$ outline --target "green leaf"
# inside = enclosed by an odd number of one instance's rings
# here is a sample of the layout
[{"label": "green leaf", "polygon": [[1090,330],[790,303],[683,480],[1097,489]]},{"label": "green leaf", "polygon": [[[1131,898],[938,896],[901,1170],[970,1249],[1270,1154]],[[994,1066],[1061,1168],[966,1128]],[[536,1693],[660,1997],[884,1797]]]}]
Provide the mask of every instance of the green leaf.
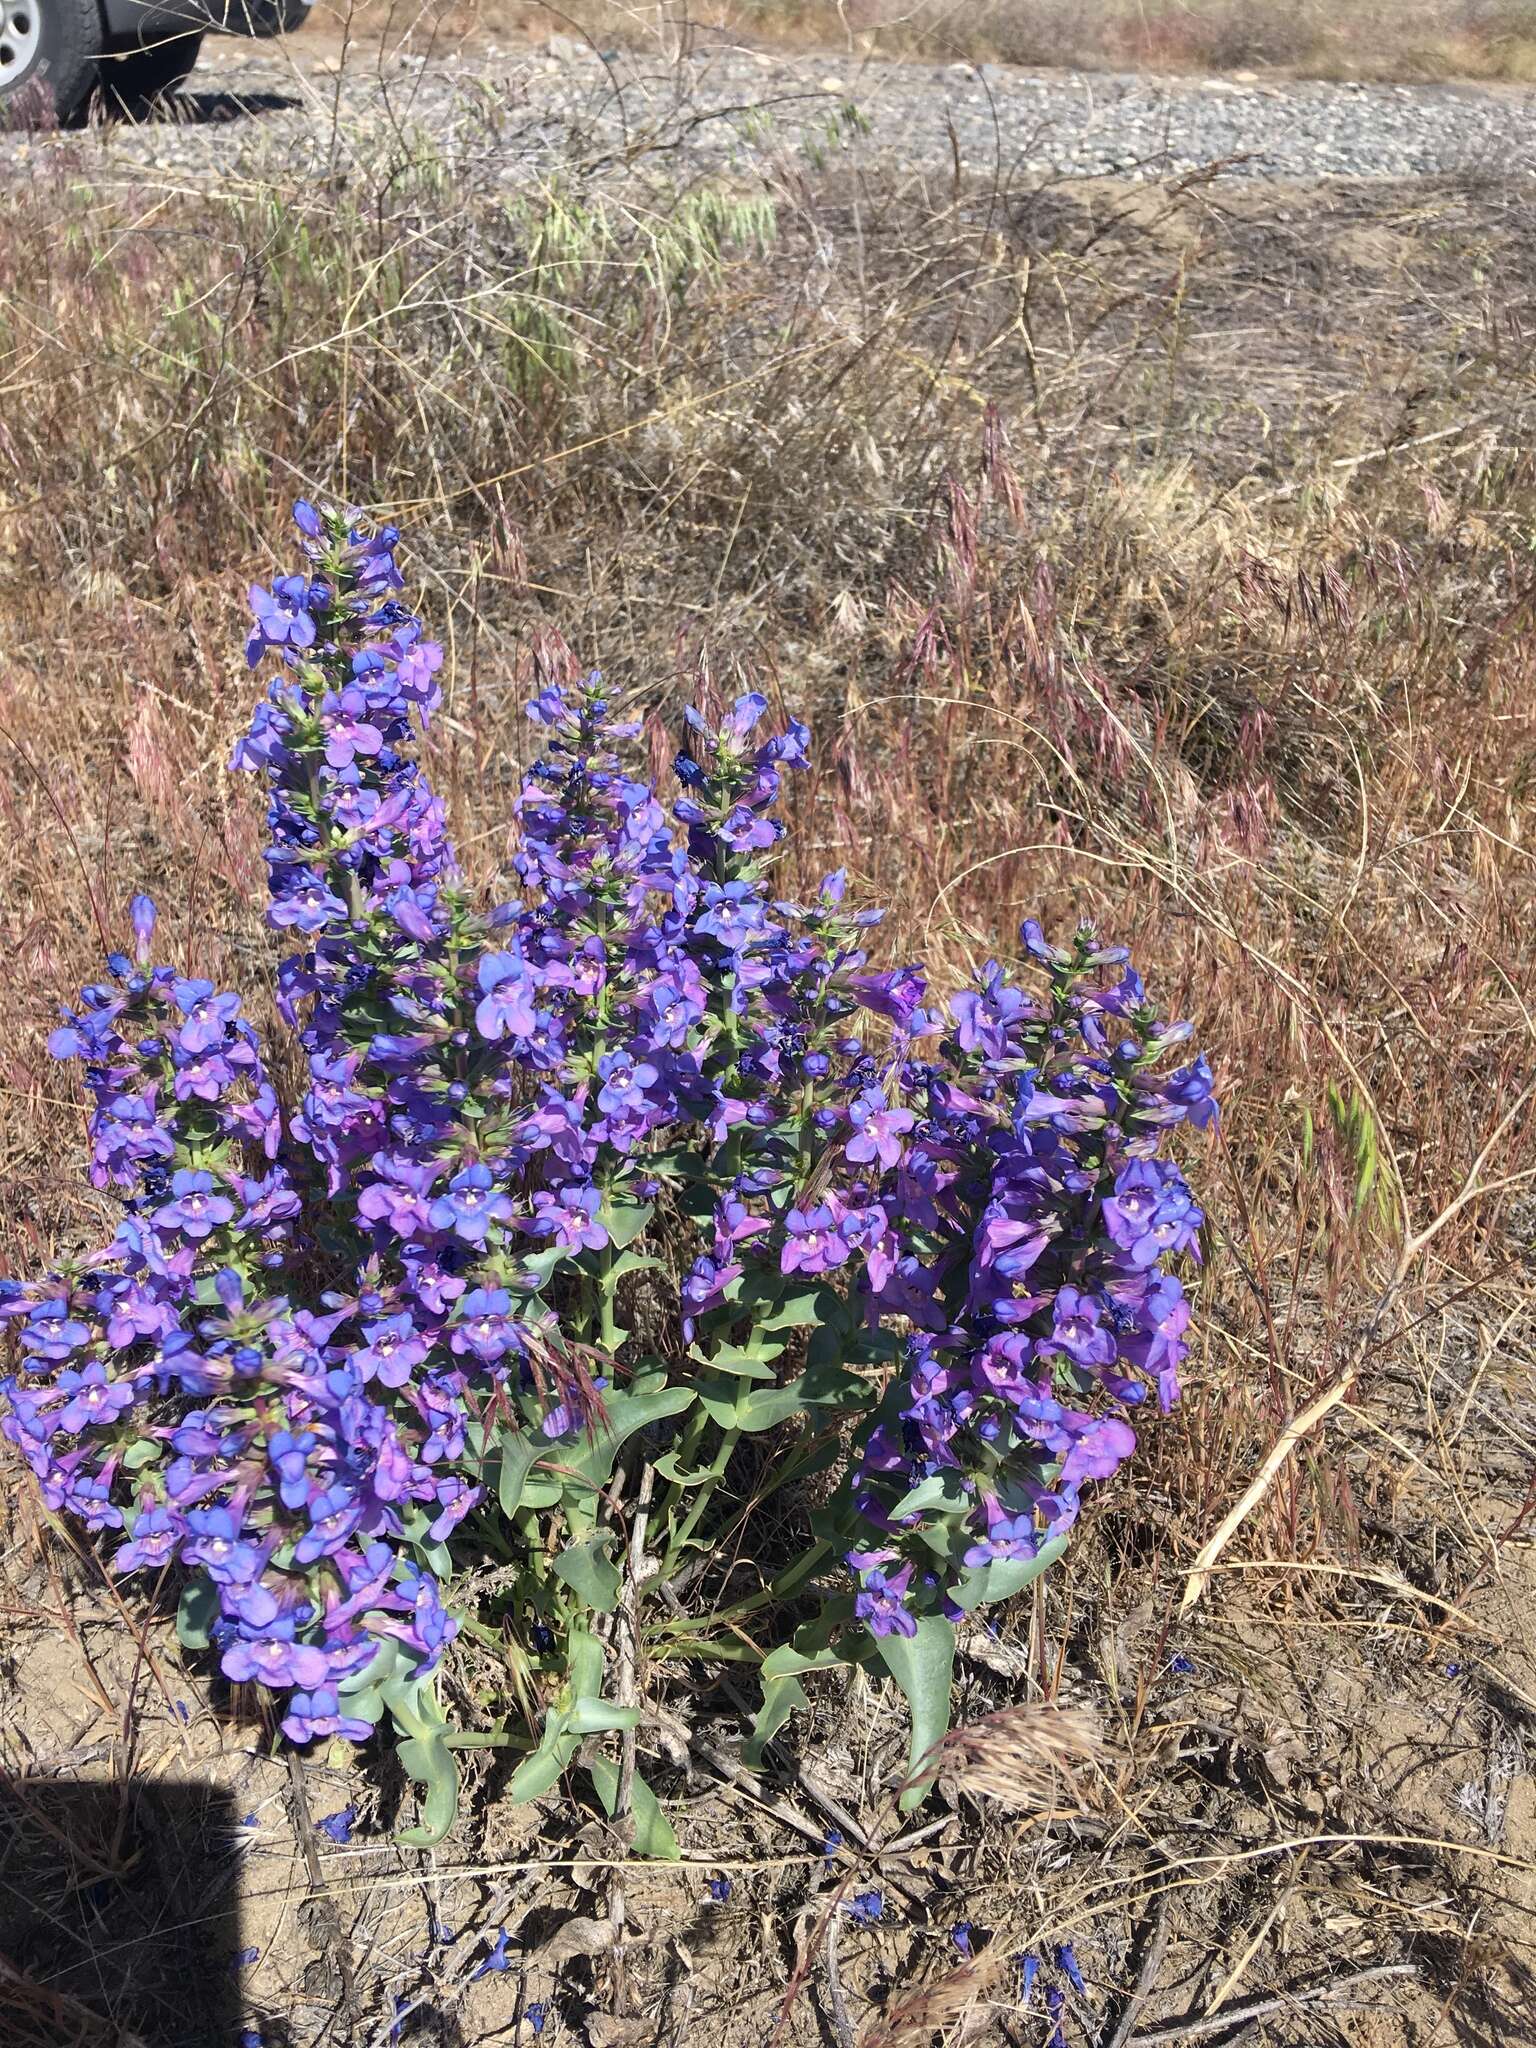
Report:
[{"label": "green leaf", "polygon": [[541,1797],[557,1784],[578,1746],[578,1737],[562,1734],[552,1735],[547,1732],[539,1748],[526,1757],[509,1779],[504,1796],[513,1804],[525,1803]]},{"label": "green leaf", "polygon": [[800,1382],[805,1405],[847,1408],[871,1405],[875,1390],[874,1385],[849,1369],[838,1360],[823,1356],[809,1361]]},{"label": "green leaf", "polygon": [[762,1704],[752,1723],[749,1734],[742,1748],[743,1761],[749,1769],[757,1770],[762,1768],[766,1748],[793,1713],[809,1706],[808,1696],[796,1675],[787,1674],[771,1679],[764,1677],[762,1688]]},{"label": "green leaf", "polygon": [[672,1483],[685,1488],[696,1486],[719,1476],[715,1464],[711,1463],[694,1469],[686,1469],[679,1466],[679,1452],[671,1451],[653,1461],[654,1469],[659,1476]]},{"label": "green leaf", "polygon": [[209,1580],[200,1577],[188,1583],[181,1593],[177,1611],[176,1628],[178,1639],[185,1647],[202,1650],[210,1646],[210,1628],[219,1615],[219,1599],[217,1587]]},{"label": "green leaf", "polygon": [[650,1220],[655,1206],[649,1203],[635,1204],[607,1201],[600,1208],[598,1219],[607,1231],[611,1243],[615,1249],[622,1251],[642,1232]]},{"label": "green leaf", "polygon": [[844,1651],[829,1644],[835,1622],[824,1614],[797,1630],[791,1642],[771,1651],[761,1664],[762,1704],[742,1749],[743,1760],[751,1769],[761,1769],[765,1748],[793,1713],[809,1703],[799,1679],[806,1672],[830,1668],[847,1660]]},{"label": "green leaf", "polygon": [[458,1778],[452,1755],[441,1733],[435,1731],[427,1735],[407,1738],[396,1746],[403,1770],[415,1781],[425,1787],[421,1825],[400,1831],[395,1839],[404,1845],[426,1848],[438,1846],[450,1831],[457,1816]]},{"label": "green leaf", "polygon": [[725,1429],[747,1432],[770,1429],[804,1408],[804,1399],[799,1378],[782,1387],[735,1382],[722,1378],[701,1380],[698,1389],[699,1400],[712,1420]]},{"label": "green leaf", "polygon": [[632,1250],[624,1250],[609,1269],[609,1279],[615,1281],[629,1273],[644,1270],[660,1269],[663,1262],[657,1258],[641,1254]]},{"label": "green leaf", "polygon": [[602,1646],[587,1628],[573,1625],[567,1634],[567,1665],[569,1697],[573,1699],[597,1694],[601,1691],[604,1663]]},{"label": "green leaf", "polygon": [[446,1740],[449,1730],[429,1676],[390,1679],[380,1690],[400,1739],[396,1747],[402,1767],[413,1780],[425,1788],[420,1826],[400,1831],[396,1839],[405,1846],[434,1847],[444,1839],[457,1817],[458,1778],[456,1768]]},{"label": "green leaf", "polygon": [[594,1533],[567,1546],[553,1561],[553,1570],[591,1609],[610,1614],[617,1607],[622,1575],[606,1552],[610,1538],[604,1534]]},{"label": "green leaf", "polygon": [[[910,1703],[912,1727],[908,1767],[913,1773],[948,1729],[956,1638],[953,1624],[939,1616],[925,1615],[917,1619],[915,1637],[894,1634],[875,1638],[875,1651]],[[922,1803],[928,1787],[916,1785],[901,1793],[900,1810],[907,1811]]]},{"label": "green leaf", "polygon": [[373,1656],[365,1666],[338,1681],[336,1691],[340,1697],[348,1697],[368,1687],[381,1685],[397,1675],[402,1647],[393,1637],[378,1639]]},{"label": "green leaf", "polygon": [[510,1518],[522,1503],[528,1475],[535,1461],[547,1445],[529,1432],[516,1432],[504,1429],[498,1432],[497,1440],[499,1448],[494,1460],[497,1466],[495,1478],[498,1501],[503,1514]]},{"label": "green leaf", "polygon": [[158,1440],[151,1438],[141,1438],[127,1448],[122,1457],[121,1462],[125,1470],[136,1471],[159,1459],[164,1447]]},{"label": "green leaf", "polygon": [[552,1246],[542,1251],[526,1254],[520,1262],[519,1275],[537,1292],[542,1290],[558,1267],[567,1261],[568,1255],[560,1246]]},{"label": "green leaf", "polygon": [[1041,1545],[1035,1557],[1029,1560],[996,1560],[984,1566],[965,1569],[950,1594],[954,1603],[968,1613],[986,1604],[1011,1597],[1029,1585],[1060,1558],[1068,1545],[1068,1537],[1060,1534]]},{"label": "green leaf", "polygon": [[694,1388],[666,1383],[664,1375],[656,1374],[636,1378],[629,1389],[606,1396],[608,1425],[570,1448],[548,1452],[552,1464],[557,1464],[569,1516],[585,1528],[590,1526],[592,1500],[607,1480],[618,1452],[631,1435],[659,1420],[675,1416],[693,1404]]},{"label": "green leaf", "polygon": [[753,1314],[753,1321],[758,1330],[767,1331],[823,1324],[838,1317],[840,1307],[839,1298],[830,1290],[820,1285],[784,1294],[765,1314]]},{"label": "green leaf", "polygon": [[[634,1826],[633,1847],[638,1856],[670,1862],[679,1860],[680,1850],[675,1834],[654,1792],[637,1770],[633,1775],[631,1789],[631,1809]],[[618,1764],[599,1757],[586,1766],[605,1812],[612,1818],[616,1810],[620,1773]]]},{"label": "green leaf", "polygon": [[567,1731],[577,1737],[620,1731],[637,1726],[641,1717],[639,1707],[622,1707],[595,1696],[578,1699],[563,1717]]},{"label": "green leaf", "polygon": [[446,1580],[452,1574],[452,1557],[445,1544],[431,1539],[429,1532],[434,1516],[425,1508],[417,1504],[401,1515],[401,1529],[403,1534],[436,1577]]},{"label": "green leaf", "polygon": [[952,1511],[966,1510],[971,1506],[971,1497],[960,1475],[952,1471],[945,1471],[925,1479],[903,1496],[889,1511],[891,1519],[896,1521],[936,1508]]},{"label": "green leaf", "polygon": [[[714,1353],[706,1355],[696,1349],[694,1353],[708,1366],[724,1373],[758,1381],[773,1381],[776,1375],[770,1358],[751,1345],[722,1344]],[[778,1345],[773,1347],[771,1357],[777,1357],[785,1347]]]}]

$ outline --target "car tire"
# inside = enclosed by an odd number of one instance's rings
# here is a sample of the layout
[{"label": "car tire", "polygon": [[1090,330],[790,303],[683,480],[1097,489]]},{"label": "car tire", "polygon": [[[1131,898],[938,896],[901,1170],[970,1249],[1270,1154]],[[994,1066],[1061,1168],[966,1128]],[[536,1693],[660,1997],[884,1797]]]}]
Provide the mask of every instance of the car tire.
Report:
[{"label": "car tire", "polygon": [[84,107],[95,84],[103,34],[96,0],[0,0],[0,127],[48,118],[50,112],[62,123],[74,119]]},{"label": "car tire", "polygon": [[110,109],[132,115],[147,108],[183,84],[197,62],[203,40],[202,31],[160,40],[143,47],[119,44],[108,48],[99,67],[100,95]]},{"label": "car tire", "polygon": [[313,0],[229,0],[226,21],[228,32],[260,38],[270,38],[294,32],[307,21],[313,5]]}]

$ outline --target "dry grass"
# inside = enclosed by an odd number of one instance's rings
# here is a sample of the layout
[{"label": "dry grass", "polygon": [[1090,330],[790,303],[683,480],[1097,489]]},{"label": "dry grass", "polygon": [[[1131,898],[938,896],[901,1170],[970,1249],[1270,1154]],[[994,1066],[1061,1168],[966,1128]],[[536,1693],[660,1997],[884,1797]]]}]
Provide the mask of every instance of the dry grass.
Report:
[{"label": "dry grass", "polygon": [[[1178,1911],[1163,2003],[1197,2012],[1330,1969],[1412,1961],[1416,2002],[1379,2039],[1516,2039],[1535,1821],[1517,1786],[1536,1701],[1527,1601],[1534,1431],[1517,1404],[1531,1362],[1533,778],[1536,773],[1530,202],[1508,187],[928,189],[766,153],[757,179],[706,189],[581,174],[512,208],[408,136],[324,188],[94,194],[59,178],[0,196],[0,736],[7,867],[0,1000],[5,1255],[14,1271],[95,1228],[75,1167],[80,1112],[41,1051],[52,1002],[95,970],[97,931],[149,879],[187,962],[259,989],[272,957],[255,908],[256,820],[221,768],[250,691],[237,651],[242,584],[271,570],[286,497],[329,488],[399,510],[451,652],[436,763],[473,870],[488,879],[505,852],[526,678],[568,643],[665,708],[700,675],[750,670],[817,732],[816,769],[796,792],[799,858],[892,907],[884,945],[961,965],[1005,947],[1020,916],[1099,918],[1211,1047],[1229,1109],[1201,1173],[1211,1219],[1189,1398],[1008,1634],[966,1656],[958,1712],[975,1721],[1020,1693],[1092,1707],[1122,1763],[1109,1823],[964,1825],[881,1866],[911,1916],[845,1958],[850,2004],[902,2018],[889,1987],[940,1975],[950,1917],[1076,1938],[1099,1997],[1116,2010],[1132,1982],[1133,1933],[1166,1897]],[[788,1935],[822,1862],[747,1799],[687,1805],[688,1875],[633,1884],[647,1928],[683,1927],[700,1972],[644,1980],[700,2041],[761,2040],[805,1971]],[[42,1643],[109,1732],[149,1712],[149,1667],[102,1596],[79,1595],[72,1643],[56,1553],[40,1538],[7,1558],[26,1769],[79,1735],[34,1724]],[[442,1881],[467,1917],[507,1857],[548,1904],[600,1850],[557,1812],[532,1841],[483,1798]],[[828,1699],[809,1753],[845,1807],[869,1814],[893,1784],[901,1729],[889,1698]],[[1353,1391],[1285,1463],[1219,1562],[1203,1609],[1179,1619],[1183,1572],[1287,1423],[1348,1371]],[[380,1993],[417,1984],[395,1888],[347,1879]],[[744,1910],[694,1927],[700,1868],[733,1867],[782,1947]],[[805,1995],[790,1999],[789,2038],[815,2038]],[[1314,2006],[1285,2039],[1331,2039]]]},{"label": "dry grass", "polygon": [[1531,0],[714,0],[569,0],[569,6],[508,5],[508,0],[468,0],[453,10],[455,19],[499,32],[588,34],[607,43],[659,43],[674,51],[699,50],[723,40],[852,48],[855,52],[1022,64],[1189,73],[1253,68],[1332,78],[1425,79],[1464,77],[1528,82],[1536,78],[1536,4]]}]

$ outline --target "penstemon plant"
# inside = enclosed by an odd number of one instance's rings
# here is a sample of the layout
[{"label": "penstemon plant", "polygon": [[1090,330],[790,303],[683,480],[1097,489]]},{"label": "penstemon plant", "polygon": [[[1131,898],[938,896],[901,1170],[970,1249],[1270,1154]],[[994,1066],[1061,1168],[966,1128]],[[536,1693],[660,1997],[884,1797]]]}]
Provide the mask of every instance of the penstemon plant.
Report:
[{"label": "penstemon plant", "polygon": [[[802,904],[773,891],[782,779],[808,760],[804,726],[761,738],[766,701],[748,694],[714,718],[690,709],[671,810],[629,753],[641,734],[596,677],[546,689],[528,706],[545,748],[517,799],[516,898],[486,910],[465,889],[417,747],[438,700],[442,654],[401,599],[395,530],[302,502],[294,510],[305,569],[253,592],[248,659],[275,672],[233,759],[267,785],[268,924],[294,947],[278,968],[278,1007],[307,1065],[301,1099],[280,1104],[240,998],[154,962],[154,906],[133,899],[133,957],[115,955],[50,1043],[85,1068],[93,1185],[117,1191],[124,1213],[110,1244],[29,1284],[0,1283],[15,1339],[2,1428],[34,1472],[45,1506],[104,1537],[117,1573],[175,1574],[182,1641],[275,1696],[285,1737],[367,1740],[386,1717],[425,1802],[413,1842],[439,1841],[456,1814],[455,1747],[495,1741],[521,1750],[509,1794],[537,1798],[581,1762],[611,1811],[621,1775],[590,1738],[636,1726],[640,1708],[611,1696],[618,1624],[626,1618],[648,1659],[758,1660],[763,1692],[749,1762],[805,1700],[802,1676],[840,1661],[883,1666],[912,1705],[911,1804],[923,1797],[922,1761],[947,1725],[956,1622],[1025,1586],[1063,1552],[1086,1481],[1108,1479],[1135,1449],[1132,1414],[1176,1399],[1190,1310],[1171,1264],[1196,1250],[1202,1215],[1164,1144],[1174,1125],[1215,1119],[1209,1065],[1168,1061],[1189,1028],[1163,1024],[1123,955],[1083,928],[1058,948],[1027,922],[1019,973],[989,962],[975,985],[934,1003],[917,966],[873,971],[839,873]],[[801,1502],[798,1548],[741,1600],[710,1566],[746,1470],[755,1514],[775,1492]],[[462,1625],[497,1648],[507,1671],[495,1729],[456,1730],[440,1702],[440,1663]],[[633,1778],[637,1848],[676,1853],[653,1790]],[[455,1613],[456,1573],[494,1563],[497,1592],[473,1612]]]}]

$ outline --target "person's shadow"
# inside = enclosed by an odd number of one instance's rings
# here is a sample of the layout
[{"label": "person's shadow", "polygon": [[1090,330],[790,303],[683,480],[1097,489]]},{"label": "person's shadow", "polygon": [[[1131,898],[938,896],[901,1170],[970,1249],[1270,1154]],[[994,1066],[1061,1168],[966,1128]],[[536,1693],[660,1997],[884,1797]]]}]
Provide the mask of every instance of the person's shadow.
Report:
[{"label": "person's shadow", "polygon": [[240,1975],[255,1959],[243,1949],[240,1923],[241,1835],[230,1797],[199,1782],[88,1784],[0,1773],[0,2044],[16,2048],[242,2048],[242,2037],[278,2048],[287,2032],[244,2012]]}]

